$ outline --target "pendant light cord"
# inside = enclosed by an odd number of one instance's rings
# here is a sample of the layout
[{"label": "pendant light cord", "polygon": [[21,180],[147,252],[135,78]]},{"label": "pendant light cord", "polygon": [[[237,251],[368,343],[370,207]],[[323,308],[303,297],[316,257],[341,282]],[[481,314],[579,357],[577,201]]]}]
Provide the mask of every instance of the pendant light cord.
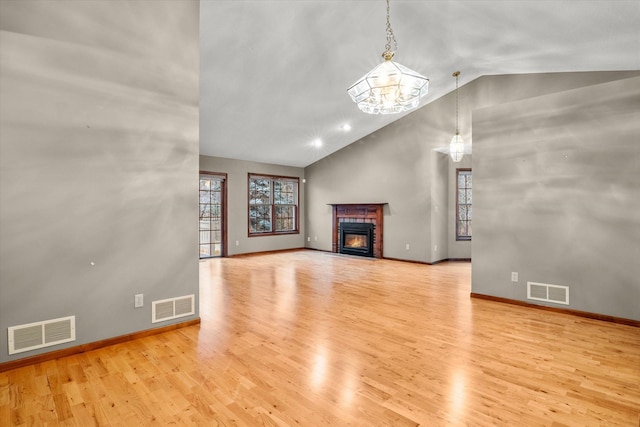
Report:
[{"label": "pendant light cord", "polygon": [[456,79],[456,100],[455,117],[456,131],[456,135],[459,135],[458,118],[458,77],[461,71],[457,71],[453,73],[453,75]]}]

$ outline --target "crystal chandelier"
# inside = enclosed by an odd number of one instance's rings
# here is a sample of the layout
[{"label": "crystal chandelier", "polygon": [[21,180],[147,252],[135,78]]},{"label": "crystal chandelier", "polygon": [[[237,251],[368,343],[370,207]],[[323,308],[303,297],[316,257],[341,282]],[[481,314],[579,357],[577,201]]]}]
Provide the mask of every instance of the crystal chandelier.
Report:
[{"label": "crystal chandelier", "polygon": [[460,162],[464,155],[464,144],[462,139],[459,134],[458,121],[458,76],[460,75],[460,71],[457,71],[452,74],[456,79],[456,89],[455,93],[456,97],[456,105],[455,116],[456,132],[451,141],[449,148],[451,157],[453,162]]},{"label": "crystal chandelier", "polygon": [[[363,112],[371,114],[389,114],[398,113],[412,109],[418,106],[420,99],[428,93],[428,79],[416,72],[391,60],[397,49],[397,43],[390,22],[390,13],[389,0],[387,0],[386,19],[386,36],[387,42],[382,56],[384,61],[360,79],[349,88],[348,92],[352,99]],[[392,41],[394,46],[394,51],[390,51]]]}]

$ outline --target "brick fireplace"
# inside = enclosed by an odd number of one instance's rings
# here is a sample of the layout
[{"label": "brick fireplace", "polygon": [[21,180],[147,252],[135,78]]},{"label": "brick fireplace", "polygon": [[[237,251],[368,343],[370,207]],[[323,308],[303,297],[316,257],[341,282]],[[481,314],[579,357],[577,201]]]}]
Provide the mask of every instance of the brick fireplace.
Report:
[{"label": "brick fireplace", "polygon": [[[383,254],[383,208],[386,203],[371,203],[369,204],[332,204],[333,210],[333,226],[332,251],[336,253],[341,253],[382,258]],[[359,241],[360,238],[369,240],[365,240]],[[341,234],[341,224],[343,229]]]}]

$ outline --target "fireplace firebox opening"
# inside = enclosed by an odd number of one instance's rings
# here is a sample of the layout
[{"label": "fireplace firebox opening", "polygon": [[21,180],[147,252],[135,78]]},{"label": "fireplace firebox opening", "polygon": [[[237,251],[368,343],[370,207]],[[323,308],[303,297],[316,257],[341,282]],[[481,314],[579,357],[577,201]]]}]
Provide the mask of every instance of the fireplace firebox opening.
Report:
[{"label": "fireplace firebox opening", "polygon": [[373,257],[374,239],[374,231],[375,227],[373,223],[363,223],[341,222],[339,228],[339,243],[340,245],[339,252],[343,254],[356,255],[368,257]]}]

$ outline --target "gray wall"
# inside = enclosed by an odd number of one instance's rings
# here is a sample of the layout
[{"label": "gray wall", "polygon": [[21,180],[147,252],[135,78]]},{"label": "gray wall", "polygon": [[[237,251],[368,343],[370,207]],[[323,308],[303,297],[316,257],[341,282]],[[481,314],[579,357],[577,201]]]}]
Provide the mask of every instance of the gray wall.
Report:
[{"label": "gray wall", "polygon": [[[200,170],[210,172],[227,173],[228,217],[227,227],[228,231],[228,255],[234,255],[257,252],[298,248],[304,247],[304,205],[305,197],[304,170],[300,168],[253,162],[206,156],[200,156]],[[248,237],[248,173],[259,173],[273,175],[296,177],[300,178],[300,192],[299,205],[301,213],[300,234],[293,234],[269,236],[260,236]]]},{"label": "gray wall", "polygon": [[[474,205],[474,236],[472,242],[455,242],[455,185],[453,181],[456,167],[474,167],[474,202],[478,202],[476,191],[482,191],[480,185],[491,185],[486,181],[479,185],[476,179],[476,155],[484,147],[476,145],[476,112],[481,109],[539,96],[556,94],[584,87],[585,100],[580,101],[588,105],[590,89],[595,85],[640,75],[638,71],[563,73],[484,76],[460,87],[460,131],[464,141],[473,141],[474,153],[458,164],[447,161],[447,182],[443,179],[444,171],[443,154],[434,150],[444,148],[449,144],[454,128],[455,94],[450,94],[432,102],[398,121],[305,168],[306,184],[306,214],[307,234],[313,238],[308,247],[331,251],[331,214],[330,203],[389,202],[385,212],[384,256],[414,261],[433,262],[448,258],[468,258],[473,252],[474,292],[482,293],[482,288],[476,288],[477,276],[495,260],[476,246],[476,234],[483,221]],[[610,162],[614,158],[629,155],[628,149],[619,149],[617,145],[609,143],[605,145],[613,157],[591,157],[592,162]],[[603,116],[600,120],[608,121],[625,131],[637,128],[628,121],[622,124],[608,116]],[[568,105],[563,117],[567,122],[566,132],[572,131],[571,122],[576,118],[571,112],[575,106]],[[503,239],[502,232],[494,227],[486,228],[484,238]],[[637,286],[637,282],[613,283],[620,294]],[[501,288],[495,294],[509,298],[518,298],[520,294]],[[633,254],[632,245],[638,246],[638,238],[625,241],[627,252]],[[610,307],[600,308],[592,304],[588,306],[591,312],[610,312]],[[536,265],[534,256],[528,267],[532,272],[549,267]],[[603,233],[606,228],[612,226],[627,230],[618,222],[588,233]],[[629,316],[630,309],[622,307],[612,315]],[[440,214],[445,199],[448,206],[446,220]],[[492,168],[491,154],[483,159],[486,168]],[[518,267],[523,279],[530,277],[522,265]],[[510,281],[510,272],[516,267],[508,267],[505,279]],[[625,277],[630,277],[631,266],[626,267]],[[476,259],[482,252],[485,258],[482,262]],[[638,138],[627,137],[637,146]],[[575,279],[579,281],[583,274],[576,272]],[[441,227],[446,227],[446,243]],[[639,107],[631,102],[631,107],[637,111]],[[404,248],[409,242],[410,250]],[[627,168],[634,171],[630,163]],[[539,281],[546,275],[540,274]],[[447,188],[445,197],[443,187]]]},{"label": "gray wall", "polygon": [[[384,209],[384,244],[383,255],[387,257],[420,261],[428,259],[430,255],[430,167],[432,152],[421,147],[426,144],[420,137],[420,125],[406,117],[397,126],[388,126],[365,138],[305,168],[307,183],[307,234],[313,238],[308,247],[331,251],[332,241],[332,209],[326,204],[345,203],[388,203]],[[409,244],[410,249],[406,251],[405,244]]]},{"label": "gray wall", "polygon": [[431,250],[430,259],[435,260],[439,260],[447,258],[448,248],[449,243],[447,233],[448,215],[449,217],[448,206],[449,195],[448,192],[448,176],[450,156],[444,153],[433,151],[431,157],[430,172],[431,170],[431,224],[430,232],[431,238]]},{"label": "gray wall", "polygon": [[[0,362],[166,325],[171,322],[151,324],[151,301],[198,293],[197,183],[198,179],[198,1],[33,1],[0,1],[0,331]],[[8,357],[6,327],[71,315],[76,315],[76,342]],[[134,297],[138,293],[144,293],[145,306],[134,310]]]},{"label": "gray wall", "polygon": [[[474,189],[473,292],[526,301],[526,281],[569,286],[571,309],[640,320],[640,184],[640,78],[637,77],[486,108],[474,111]],[[511,283],[511,271],[519,272],[519,282]]]},{"label": "gray wall", "polygon": [[[384,225],[384,257],[425,262],[433,262],[449,258],[470,258],[472,242],[455,242],[455,224],[451,221],[455,208],[455,185],[442,180],[442,153],[434,150],[447,147],[455,130],[455,94],[450,93],[347,147],[305,168],[307,183],[306,223],[307,233],[312,238],[307,247],[330,251],[332,221],[330,203],[386,202]],[[459,129],[465,142],[472,142],[472,110],[539,95],[557,92],[637,75],[639,72],[594,72],[587,73],[526,74],[482,77],[460,87]],[[447,241],[443,241],[443,217],[435,215],[436,207],[441,214],[444,201],[443,191],[447,191]],[[460,163],[448,162],[449,178],[454,176],[456,167],[470,167],[473,156],[469,156]]]}]

